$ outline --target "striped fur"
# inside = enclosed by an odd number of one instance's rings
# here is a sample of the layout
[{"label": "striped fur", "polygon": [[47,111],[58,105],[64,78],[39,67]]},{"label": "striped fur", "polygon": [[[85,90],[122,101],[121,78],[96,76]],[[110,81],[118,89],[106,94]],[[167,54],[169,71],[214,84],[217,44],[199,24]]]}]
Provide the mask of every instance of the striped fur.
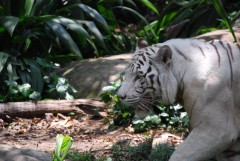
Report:
[{"label": "striped fur", "polygon": [[[178,148],[169,161],[196,161],[205,160],[217,155],[219,160],[229,159],[230,160],[240,160],[240,143],[238,152],[235,145],[238,145],[238,140],[240,132],[240,45],[218,41],[205,42],[197,39],[173,39],[163,43],[147,46],[145,40],[142,46],[140,41],[131,60],[125,70],[125,79],[118,92],[119,96],[125,104],[135,108],[142,117],[146,116],[148,111],[151,111],[151,108],[155,101],[159,101],[165,104],[172,104],[177,102],[183,105],[189,116],[192,129],[193,129],[186,141]],[[235,146],[235,149],[230,148]]]}]

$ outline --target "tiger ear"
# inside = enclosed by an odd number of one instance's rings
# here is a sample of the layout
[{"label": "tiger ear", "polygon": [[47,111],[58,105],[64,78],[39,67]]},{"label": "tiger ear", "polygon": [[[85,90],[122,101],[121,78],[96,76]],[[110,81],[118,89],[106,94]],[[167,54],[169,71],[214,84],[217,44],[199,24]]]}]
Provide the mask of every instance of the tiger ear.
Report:
[{"label": "tiger ear", "polygon": [[156,61],[159,62],[159,61],[165,63],[165,64],[169,64],[171,60],[172,56],[172,52],[171,48],[167,45],[165,45],[161,47],[160,48],[157,53],[156,57]]},{"label": "tiger ear", "polygon": [[137,41],[136,51],[137,50],[143,48],[150,46],[149,45],[145,39],[143,38],[139,38]]}]

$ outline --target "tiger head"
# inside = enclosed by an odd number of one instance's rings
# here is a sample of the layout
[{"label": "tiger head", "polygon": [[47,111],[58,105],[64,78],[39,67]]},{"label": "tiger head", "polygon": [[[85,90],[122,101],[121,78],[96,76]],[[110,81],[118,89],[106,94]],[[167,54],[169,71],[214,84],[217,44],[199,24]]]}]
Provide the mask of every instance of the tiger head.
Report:
[{"label": "tiger head", "polygon": [[172,52],[171,48],[167,45],[155,45],[149,46],[144,39],[138,39],[137,46],[132,58],[125,70],[124,79],[120,88],[119,87],[118,95],[122,102],[127,105],[131,107],[135,108],[135,112],[143,117],[144,116],[153,110],[150,108],[153,107],[154,102],[158,101],[164,104],[174,104],[177,91],[177,81],[172,72]]}]

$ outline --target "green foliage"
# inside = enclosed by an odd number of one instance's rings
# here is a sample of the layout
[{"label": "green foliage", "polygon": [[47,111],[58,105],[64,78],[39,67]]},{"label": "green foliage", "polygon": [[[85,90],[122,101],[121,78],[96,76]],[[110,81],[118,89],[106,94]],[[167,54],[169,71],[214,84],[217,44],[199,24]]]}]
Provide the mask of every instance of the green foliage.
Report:
[{"label": "green foliage", "polygon": [[171,106],[166,106],[159,104],[160,105],[156,105],[157,110],[158,108],[158,112],[156,112],[156,114],[146,116],[144,119],[140,119],[139,117],[135,116],[132,121],[134,130],[136,132],[142,132],[150,129],[153,128],[159,127],[162,128],[174,130],[181,131],[185,130],[188,126],[189,124],[189,120],[187,114],[184,110],[183,107],[178,104],[179,105]]},{"label": "green foliage", "polygon": [[[185,1],[181,1],[171,0],[169,1],[165,1],[162,6],[159,10],[159,15],[157,14],[155,15],[156,19],[144,27],[144,29],[138,32],[139,36],[146,36],[149,42],[153,43],[157,43],[163,41],[167,39],[179,37],[191,37],[195,36],[200,33],[203,33],[203,28],[224,28],[224,24],[231,32],[235,39],[235,36],[232,29],[232,25],[240,14],[238,10],[233,7],[231,9],[231,5],[228,1],[212,0],[199,0],[191,1],[189,0]],[[233,5],[240,7],[240,3]],[[155,9],[151,9],[154,11],[155,13]],[[225,11],[228,9],[228,12]],[[206,16],[208,17],[206,20]],[[202,30],[201,32],[198,30]],[[219,19],[222,18],[222,20]]]},{"label": "green foliage", "polygon": [[37,100],[49,98],[53,98],[57,99],[61,98],[68,99],[73,99],[71,93],[75,93],[76,91],[68,82],[65,78],[59,77],[51,72],[54,69],[58,67],[54,65],[46,59],[40,58],[36,58],[35,60],[27,59],[23,59],[24,61],[17,60],[15,57],[16,62],[12,64],[6,64],[11,62],[10,60],[5,62],[5,67],[2,67],[2,72],[0,72],[1,77],[0,80],[1,87],[0,96],[0,102],[17,101],[33,100]]},{"label": "green foliage", "polygon": [[26,83],[21,85],[18,85],[17,82],[11,82],[12,84],[11,83],[11,88],[8,92],[6,96],[1,96],[0,102],[13,101],[31,100],[40,100],[41,98],[41,97],[40,93],[37,92],[32,89],[30,84]]},{"label": "green foliage", "polygon": [[114,160],[121,161],[127,161],[125,160],[133,161],[131,160],[144,161],[148,160],[151,161],[164,161],[169,160],[170,157],[175,149],[174,148],[174,147],[167,144],[160,144],[155,147],[157,148],[152,149],[152,141],[150,140],[147,141],[137,146],[126,146],[114,145],[112,148],[112,158],[113,156]]},{"label": "green foliage", "polygon": [[104,87],[100,96],[105,102],[111,102],[112,100],[113,106],[111,107],[114,118],[114,125],[128,125],[132,123],[132,127],[133,127],[135,132],[143,132],[152,128],[160,127],[179,131],[182,131],[188,127],[189,121],[187,114],[184,110],[182,106],[178,105],[172,106],[165,106],[161,104],[155,104],[157,105],[153,108],[156,108],[157,113],[146,116],[144,119],[139,118],[136,114],[134,117],[134,112],[133,108],[127,106],[121,103],[121,102],[116,94],[121,84],[122,83],[117,83],[113,82],[108,86]]},{"label": "green foliage", "polygon": [[101,92],[100,96],[104,102],[113,102],[113,106],[111,109],[114,116],[114,125],[125,125],[130,124],[131,121],[134,115],[134,112],[132,108],[130,108],[123,104],[122,103],[116,94],[121,84],[120,83],[112,82],[111,82],[109,86],[107,86],[102,89],[102,94]]},{"label": "green foliage", "polygon": [[48,97],[57,99],[62,98],[69,100],[75,99],[74,98],[71,94],[71,93],[75,93],[77,92],[69,83],[67,79],[62,77],[58,77],[57,75],[53,74],[50,76],[45,76],[44,79],[46,83],[47,87],[46,93],[44,94],[46,98]]},{"label": "green foliage", "polygon": [[170,159],[170,157],[174,151],[175,149],[174,147],[167,144],[158,144],[154,150],[153,149],[149,157],[151,161],[166,161]]},{"label": "green foliage", "polygon": [[68,154],[73,142],[73,139],[69,136],[64,136],[60,134],[59,133],[56,137],[56,146],[54,152],[52,154],[52,160],[55,161],[64,161],[67,155]]},{"label": "green foliage", "polygon": [[[18,85],[25,84],[30,84],[32,89],[41,95],[47,92],[47,85],[43,78],[47,76],[52,72],[47,73],[45,69],[51,67],[56,68],[52,65],[56,62],[65,63],[67,60],[105,55],[110,53],[112,54],[125,51],[129,51],[132,47],[132,37],[127,36],[123,33],[116,17],[116,13],[120,13],[124,14],[126,10],[132,15],[139,19],[139,18],[146,23],[145,18],[138,14],[135,2],[130,0],[116,1],[100,0],[96,1],[94,0],[86,1],[74,0],[70,1],[46,0],[37,1],[21,0],[17,1],[11,0],[0,0],[0,39],[1,43],[0,50],[0,82],[1,90],[0,95],[5,96],[13,88],[12,85],[16,81]],[[63,97],[72,97],[68,95]],[[6,83],[8,81],[8,87]]]},{"label": "green foliage", "polygon": [[75,150],[74,149],[73,153],[69,153],[67,157],[69,160],[74,161],[112,161],[111,158],[104,158],[106,157],[100,158],[95,158],[91,152],[78,152]]},{"label": "green foliage", "polygon": [[67,157],[69,159],[72,161],[93,161],[94,160],[94,156],[89,152],[86,152],[80,153],[75,150],[72,154],[69,153]]},{"label": "green foliage", "polygon": [[226,12],[221,1],[222,0],[212,0],[214,6],[216,10],[223,20],[225,24],[232,34],[234,38],[235,42],[237,42],[237,40],[232,27],[230,21]]}]

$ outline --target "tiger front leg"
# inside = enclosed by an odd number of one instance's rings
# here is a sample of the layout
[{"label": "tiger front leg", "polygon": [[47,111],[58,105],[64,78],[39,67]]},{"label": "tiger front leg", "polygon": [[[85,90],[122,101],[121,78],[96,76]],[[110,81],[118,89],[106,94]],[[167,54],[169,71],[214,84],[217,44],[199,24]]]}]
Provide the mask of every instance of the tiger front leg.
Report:
[{"label": "tiger front leg", "polygon": [[[207,106],[202,110],[202,114],[199,114],[201,119],[196,122],[198,122],[184,142],[178,147],[171,157],[169,161],[204,161],[213,157],[227,149],[237,141],[238,135],[238,131],[233,118],[233,114],[230,109],[226,109],[221,102],[213,102],[212,104]],[[195,119],[191,118],[191,121]]]}]

